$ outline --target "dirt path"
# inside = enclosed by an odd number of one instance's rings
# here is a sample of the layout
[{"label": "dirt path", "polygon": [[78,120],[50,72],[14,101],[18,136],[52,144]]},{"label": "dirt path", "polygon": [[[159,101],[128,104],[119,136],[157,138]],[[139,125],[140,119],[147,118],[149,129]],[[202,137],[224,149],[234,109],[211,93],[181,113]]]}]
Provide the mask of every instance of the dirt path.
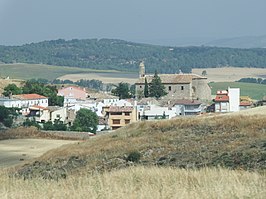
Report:
[{"label": "dirt path", "polygon": [[52,149],[62,146],[62,145],[71,143],[75,143],[77,141],[61,140],[56,140],[36,139],[13,139],[9,140],[4,140],[0,141],[0,168],[4,168],[17,165],[26,161],[40,156],[46,152]]}]

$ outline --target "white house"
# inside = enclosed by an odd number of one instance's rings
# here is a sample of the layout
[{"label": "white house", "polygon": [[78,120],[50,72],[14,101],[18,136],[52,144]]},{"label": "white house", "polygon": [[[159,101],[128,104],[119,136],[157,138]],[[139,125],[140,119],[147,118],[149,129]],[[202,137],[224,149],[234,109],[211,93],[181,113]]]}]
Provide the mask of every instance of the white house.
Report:
[{"label": "white house", "polygon": [[174,108],[165,107],[161,107],[156,105],[148,105],[144,107],[146,108],[141,107],[143,106],[138,106],[138,110],[140,119],[143,120],[151,120],[158,119],[164,117],[166,118],[164,119],[170,119],[176,116],[176,109]]},{"label": "white house", "polygon": [[240,110],[240,89],[238,88],[228,88],[228,90],[217,91],[217,94],[214,100],[215,104],[215,112],[236,112]]},{"label": "white house", "polygon": [[61,122],[67,123],[68,116],[66,107],[60,107],[54,106],[44,107],[35,105],[30,107],[29,108],[30,112],[28,116],[30,117],[34,117],[37,122],[41,122],[41,123],[50,121],[54,122],[56,120],[63,121]]},{"label": "white house", "polygon": [[9,98],[0,98],[0,105],[10,108],[14,107],[15,108],[21,108],[22,110],[22,114],[26,115],[27,114],[29,113],[29,107],[35,105],[46,107],[48,106],[48,97],[36,94],[23,94],[19,95],[14,95]]},{"label": "white house", "polygon": [[201,102],[197,100],[177,100],[174,105],[174,106],[176,109],[176,115],[182,116],[195,115],[199,115],[203,112],[203,108],[204,108]]}]

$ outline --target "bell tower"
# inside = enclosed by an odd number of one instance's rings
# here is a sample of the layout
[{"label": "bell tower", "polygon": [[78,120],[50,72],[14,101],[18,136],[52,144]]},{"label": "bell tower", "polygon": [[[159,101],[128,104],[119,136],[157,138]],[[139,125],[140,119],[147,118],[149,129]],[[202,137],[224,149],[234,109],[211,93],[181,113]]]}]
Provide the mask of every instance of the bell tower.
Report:
[{"label": "bell tower", "polygon": [[145,77],[145,68],[144,61],[142,61],[139,65],[139,75],[140,79],[141,77]]}]

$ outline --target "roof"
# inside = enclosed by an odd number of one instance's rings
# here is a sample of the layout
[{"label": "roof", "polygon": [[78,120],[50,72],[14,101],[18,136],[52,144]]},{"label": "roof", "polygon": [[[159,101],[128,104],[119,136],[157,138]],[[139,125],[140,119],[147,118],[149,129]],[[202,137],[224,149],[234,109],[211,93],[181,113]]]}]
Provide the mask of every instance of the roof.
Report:
[{"label": "roof", "polygon": [[217,95],[215,99],[215,102],[229,102],[229,96],[225,95]]},{"label": "roof", "polygon": [[197,100],[189,100],[183,99],[185,100],[177,100],[173,102],[175,106],[176,105],[199,105],[203,103]]},{"label": "roof", "polygon": [[17,99],[23,100],[27,100],[42,99],[47,99],[49,98],[38,94],[21,94],[19,95],[13,95],[12,98]]},{"label": "roof", "polygon": [[34,105],[28,108],[31,110],[49,110],[45,107],[36,105]]},{"label": "roof", "polygon": [[[160,77],[163,84],[179,84],[183,83],[183,84],[187,83],[187,84],[192,82],[192,80],[197,79],[206,79],[208,78],[204,77],[194,74],[159,74],[158,76]],[[137,84],[145,84],[145,78],[146,78],[148,83],[150,83],[152,80],[154,76],[155,75],[145,75],[144,77],[140,77],[136,83]]]},{"label": "roof", "polygon": [[109,110],[106,111],[108,112],[132,112],[133,108],[132,106],[110,106]]},{"label": "roof", "polygon": [[59,92],[63,90],[70,90],[74,89],[79,90],[85,92],[87,91],[83,88],[76,86],[66,86],[68,87],[63,87],[57,91]]},{"label": "roof", "polygon": [[241,101],[240,104],[240,106],[251,106],[252,104],[252,102],[248,101]]}]

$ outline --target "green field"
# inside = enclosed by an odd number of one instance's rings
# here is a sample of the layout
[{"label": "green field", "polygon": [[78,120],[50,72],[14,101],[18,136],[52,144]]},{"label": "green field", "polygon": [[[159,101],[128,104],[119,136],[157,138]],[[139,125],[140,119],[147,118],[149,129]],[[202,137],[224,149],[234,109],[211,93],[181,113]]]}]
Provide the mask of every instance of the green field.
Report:
[{"label": "green field", "polygon": [[217,90],[225,90],[229,88],[227,87],[236,88],[240,88],[240,95],[243,96],[249,96],[253,99],[260,100],[264,97],[262,96],[266,96],[266,85],[252,83],[234,82],[213,82],[209,83],[210,87],[211,85],[212,95],[215,95]]},{"label": "green field", "polygon": [[12,79],[21,79],[25,80],[30,79],[36,78],[34,79],[41,78],[51,80],[55,79],[59,77],[67,74],[86,73],[95,73],[95,72],[99,73],[103,72],[105,73],[109,72],[111,73],[116,72],[118,71],[104,70],[97,70],[81,68],[74,67],[56,66],[47,65],[41,64],[0,64],[0,75],[1,77],[5,77],[9,76]]}]

